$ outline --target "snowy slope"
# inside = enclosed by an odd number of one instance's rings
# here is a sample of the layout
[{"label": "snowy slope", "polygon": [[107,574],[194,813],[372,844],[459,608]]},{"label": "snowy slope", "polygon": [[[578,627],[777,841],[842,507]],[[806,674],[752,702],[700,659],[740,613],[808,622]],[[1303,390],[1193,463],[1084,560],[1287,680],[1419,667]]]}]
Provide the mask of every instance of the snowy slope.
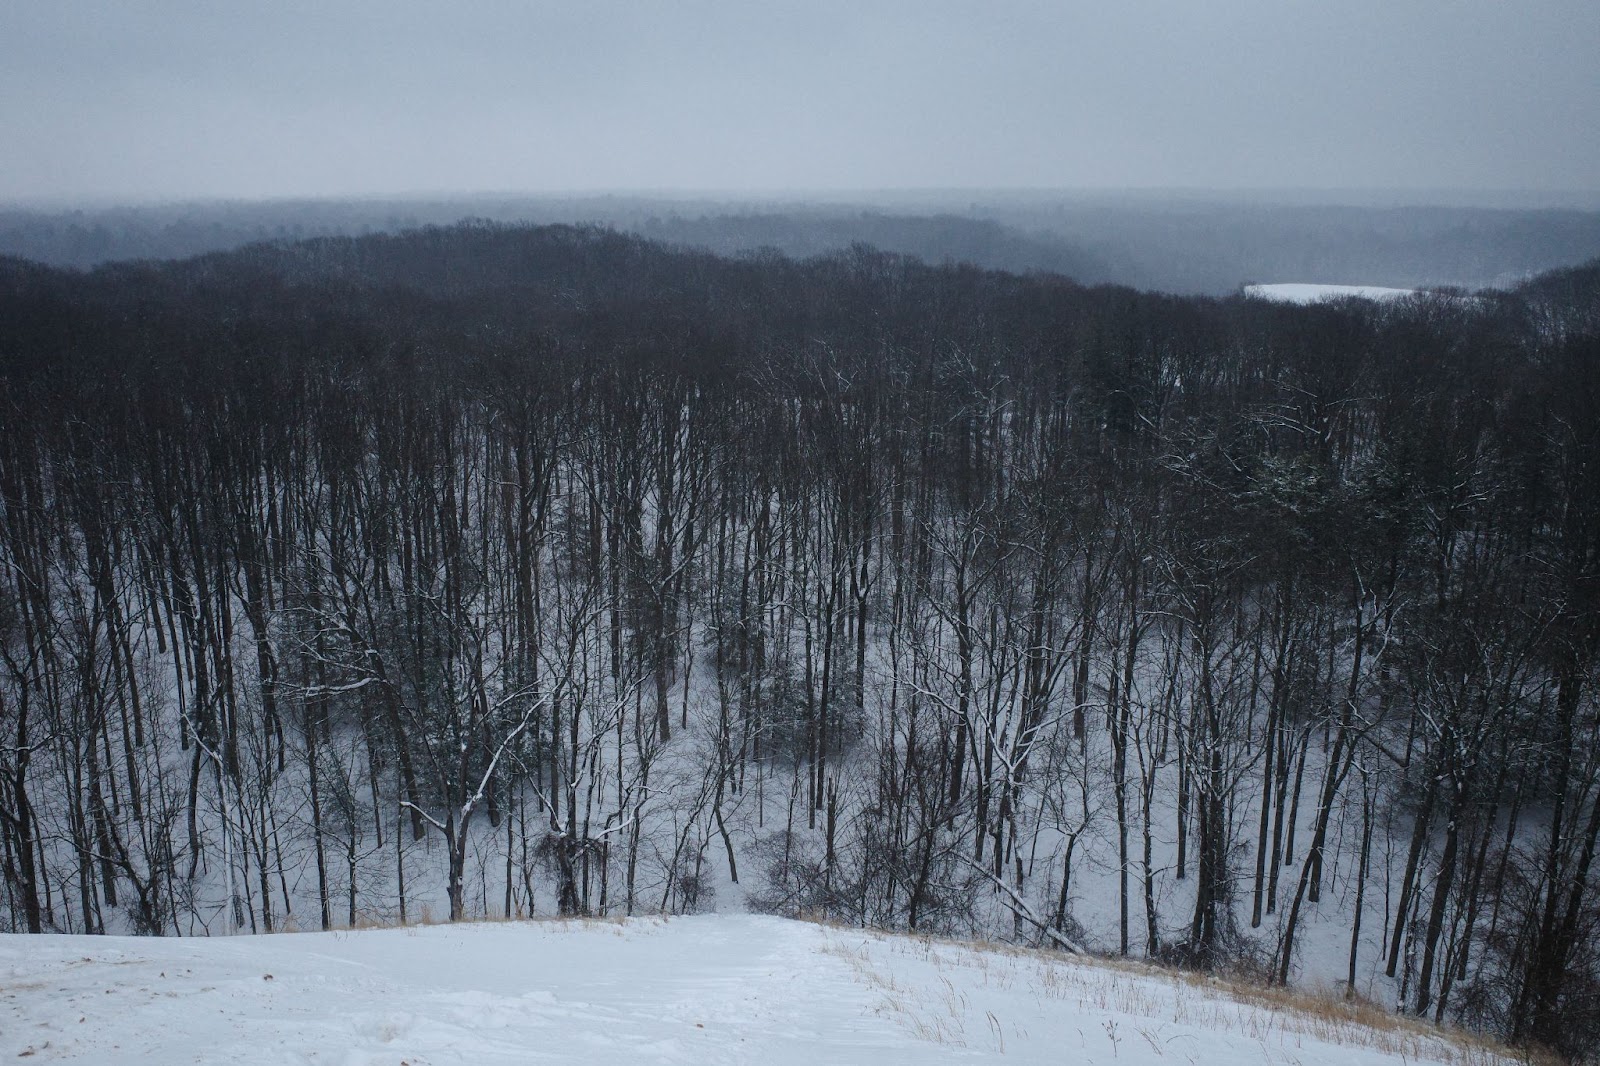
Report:
[{"label": "snowy slope", "polygon": [[1349,298],[1360,298],[1374,300],[1387,300],[1404,298],[1415,294],[1418,290],[1370,286],[1293,283],[1247,285],[1243,293],[1249,297],[1304,305],[1326,300]]},{"label": "snowy slope", "polygon": [[1433,1062],[1489,1065],[1503,1060],[1482,1049],[1450,1043],[1421,1029],[1370,1029],[1330,1014],[1277,1009],[1266,999],[1164,974],[1025,952],[990,950],[756,916],[707,916],[618,922],[518,922],[265,937],[158,939],[0,936],[0,1060],[110,1064],[281,1064],[608,1063],[783,1064],[981,1062],[1125,1063],[1132,1066],[1296,1064],[1300,1066],[1382,1066]]}]

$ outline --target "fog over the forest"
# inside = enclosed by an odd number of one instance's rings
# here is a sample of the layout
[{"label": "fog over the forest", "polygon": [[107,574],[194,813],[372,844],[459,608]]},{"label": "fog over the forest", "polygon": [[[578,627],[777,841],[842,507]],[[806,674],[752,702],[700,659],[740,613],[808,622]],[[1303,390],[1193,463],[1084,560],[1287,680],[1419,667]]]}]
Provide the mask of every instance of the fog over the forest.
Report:
[{"label": "fog over the forest", "polygon": [[0,8],[0,200],[45,203],[517,190],[829,190],[883,188],[1335,188],[1592,190],[1600,173],[1599,9],[1589,0],[1462,0],[1445,5],[1222,0],[1212,3],[891,0],[867,5],[820,0],[752,4],[705,0],[668,4],[384,0],[223,5],[187,0],[14,0]]}]

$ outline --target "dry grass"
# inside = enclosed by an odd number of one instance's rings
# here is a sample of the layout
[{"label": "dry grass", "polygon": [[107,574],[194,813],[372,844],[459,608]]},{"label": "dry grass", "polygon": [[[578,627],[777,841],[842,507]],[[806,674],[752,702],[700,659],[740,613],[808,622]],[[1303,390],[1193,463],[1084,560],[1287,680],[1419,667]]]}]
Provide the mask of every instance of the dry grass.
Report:
[{"label": "dry grass", "polygon": [[[1240,1035],[1290,1051],[1302,1038],[1451,1066],[1559,1066],[1554,1056],[1509,1047],[1468,1031],[1437,1027],[1419,1018],[1396,1013],[1365,997],[1292,990],[1123,959],[1073,956],[1007,943],[866,930],[811,913],[801,919],[834,933],[865,938],[852,947],[833,936],[822,950],[848,964],[864,984],[880,993],[879,1010],[898,1019],[917,1038],[943,1046],[963,1048],[986,1041],[1002,1051],[1006,1042],[1002,1020],[985,1010],[974,1020],[972,1006],[955,982],[941,975],[936,996],[901,986],[892,973],[874,963],[869,946],[874,943],[928,963],[937,970],[976,970],[980,986],[1008,990],[1023,987],[1031,994],[1076,1006],[1081,1012],[1125,1016],[1127,1028],[1107,1031],[1112,1042],[1146,1042],[1159,1056],[1171,1050],[1158,1028],[1171,1024]],[[575,930],[605,929],[621,937],[627,928],[658,927],[672,920],[664,916],[620,917],[486,916],[450,923],[425,908],[405,923],[383,915],[359,915],[355,929],[416,929],[440,925],[483,925],[524,922]],[[305,932],[287,921],[281,932]]]},{"label": "dry grass", "polygon": [[[898,984],[893,973],[874,966],[864,945],[855,949],[831,941],[823,946],[824,953],[841,959],[849,965],[863,985],[875,990],[881,996],[876,1012],[893,1017],[916,1039],[941,1046],[967,1048],[964,1013],[965,1001],[946,978],[943,1011],[933,1010],[934,1004],[922,1002],[915,992]],[[847,928],[832,923],[816,922],[837,929]]]},{"label": "dry grass", "polygon": [[[1545,1054],[1512,1048],[1471,1032],[1435,1026],[1422,1019],[1396,1013],[1364,997],[1285,989],[1122,959],[1090,959],[1003,943],[881,933],[819,921],[829,929],[869,938],[854,951],[840,947],[832,949],[888,992],[893,1009],[913,1022],[911,1029],[932,1032],[947,1044],[953,1034],[965,1035],[965,1002],[906,1004],[907,994],[876,975],[868,945],[872,941],[930,964],[936,970],[975,970],[978,985],[1007,991],[1020,988],[1032,995],[1075,1005],[1081,1013],[1123,1017],[1123,1022],[1107,1021],[1110,1042],[1144,1041],[1159,1056],[1171,1050],[1159,1030],[1169,1024],[1239,1035],[1290,1052],[1305,1039],[1453,1066],[1557,1066],[1558,1060]],[[1003,1040],[1001,1023],[991,1012],[983,1012],[996,1038]]]}]

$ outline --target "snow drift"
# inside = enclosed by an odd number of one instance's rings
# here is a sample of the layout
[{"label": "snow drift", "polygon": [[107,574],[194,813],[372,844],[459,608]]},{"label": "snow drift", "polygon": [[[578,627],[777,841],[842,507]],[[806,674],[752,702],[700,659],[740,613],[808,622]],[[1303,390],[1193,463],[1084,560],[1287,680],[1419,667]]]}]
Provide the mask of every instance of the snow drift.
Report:
[{"label": "snow drift", "polygon": [[1244,289],[1244,295],[1253,298],[1304,305],[1329,300],[1357,298],[1379,301],[1399,299],[1415,295],[1418,290],[1375,286],[1294,283],[1248,285]]},{"label": "snow drift", "polygon": [[1013,949],[981,947],[756,916],[703,916],[669,919],[492,923],[244,938],[0,937],[0,1059],[107,1064],[378,1064],[428,1066],[450,1063],[818,1063],[1043,1062],[1331,1066],[1432,1063],[1492,1066],[1504,1060],[1492,1050],[1341,1001],[1299,1001],[1175,974]]}]

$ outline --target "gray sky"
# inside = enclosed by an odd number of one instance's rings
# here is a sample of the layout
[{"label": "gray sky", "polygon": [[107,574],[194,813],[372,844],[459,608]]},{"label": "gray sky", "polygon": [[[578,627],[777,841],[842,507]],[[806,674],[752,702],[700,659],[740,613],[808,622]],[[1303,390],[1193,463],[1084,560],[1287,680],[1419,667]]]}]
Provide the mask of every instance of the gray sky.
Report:
[{"label": "gray sky", "polygon": [[143,199],[560,190],[824,190],[950,187],[1335,187],[1593,189],[1600,185],[1600,3],[1595,0],[987,0],[852,0],[637,0],[454,0],[0,0],[0,200]]}]

